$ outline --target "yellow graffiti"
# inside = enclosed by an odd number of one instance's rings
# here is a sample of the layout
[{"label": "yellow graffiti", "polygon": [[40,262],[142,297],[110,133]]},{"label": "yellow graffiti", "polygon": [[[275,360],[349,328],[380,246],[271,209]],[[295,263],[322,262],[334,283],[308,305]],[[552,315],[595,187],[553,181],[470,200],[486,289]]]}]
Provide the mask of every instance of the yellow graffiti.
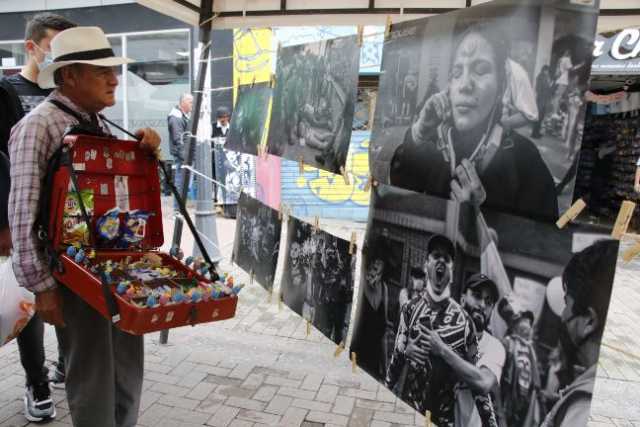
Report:
[{"label": "yellow graffiti", "polygon": [[234,95],[234,103],[237,96],[238,85],[250,84],[254,82],[266,82],[271,80],[272,59],[273,55],[272,48],[273,33],[271,29],[236,29],[234,32],[234,47],[233,51],[234,73],[233,79]]},{"label": "yellow graffiti", "polygon": [[359,148],[357,152],[349,151],[346,163],[346,169],[350,184],[346,184],[342,176],[333,174],[327,171],[317,169],[313,167],[304,165],[304,174],[297,176],[296,183],[299,188],[303,188],[307,187],[315,196],[324,201],[331,203],[342,203],[350,201],[358,205],[367,206],[369,203],[370,191],[364,191],[369,174],[368,150],[360,151],[363,148],[368,148],[369,140],[364,140],[359,144]]}]

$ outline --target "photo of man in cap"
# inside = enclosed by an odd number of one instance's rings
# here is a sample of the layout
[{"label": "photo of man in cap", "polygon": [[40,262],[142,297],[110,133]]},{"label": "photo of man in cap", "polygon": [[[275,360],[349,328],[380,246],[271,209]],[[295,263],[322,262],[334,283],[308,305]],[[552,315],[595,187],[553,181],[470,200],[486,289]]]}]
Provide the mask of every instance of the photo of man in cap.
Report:
[{"label": "photo of man in cap", "polygon": [[[454,422],[455,388],[459,378],[451,374],[444,352],[439,353],[433,343],[436,339],[466,362],[475,365],[478,357],[478,343],[472,322],[466,312],[451,296],[455,250],[453,243],[444,236],[435,234],[429,240],[427,246],[427,258],[423,267],[426,277],[426,286],[424,292],[407,303],[402,309],[395,345],[385,383],[390,389],[420,412],[430,411],[433,421],[440,426],[452,426]],[[490,401],[475,399],[484,425],[497,425]]]}]

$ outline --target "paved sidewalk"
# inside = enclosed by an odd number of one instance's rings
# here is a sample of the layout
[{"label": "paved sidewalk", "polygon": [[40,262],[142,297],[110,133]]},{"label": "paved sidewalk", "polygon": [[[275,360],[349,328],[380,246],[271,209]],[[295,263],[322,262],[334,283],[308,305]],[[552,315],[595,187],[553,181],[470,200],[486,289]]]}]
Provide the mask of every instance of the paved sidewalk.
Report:
[{"label": "paved sidewalk", "polygon": [[[158,334],[147,335],[144,390],[139,425],[151,427],[236,427],[269,425],[278,426],[369,426],[378,427],[423,426],[424,419],[361,371],[353,373],[346,352],[334,358],[335,345],[314,330],[306,337],[306,324],[288,308],[270,302],[266,292],[255,283],[242,290],[236,318],[227,321],[171,330],[168,346],[158,345]],[[605,346],[601,357],[592,412],[592,426],[640,426],[640,360]],[[619,265],[604,342],[608,345],[640,356],[640,339],[633,329],[640,321],[640,289],[633,276],[640,274],[640,259],[627,265]],[[25,422],[22,403],[24,377],[15,342],[0,348],[0,427],[36,425]],[[232,220],[218,218],[218,230],[223,253],[230,254],[235,224]],[[58,414],[57,420],[46,425],[53,427],[69,427],[71,423],[64,392],[54,391]],[[52,362],[56,357],[56,341],[52,328],[46,328],[47,359]],[[186,235],[183,247],[190,254],[192,240]],[[165,220],[168,233],[172,224]],[[223,268],[234,270],[232,266],[223,264]]]}]

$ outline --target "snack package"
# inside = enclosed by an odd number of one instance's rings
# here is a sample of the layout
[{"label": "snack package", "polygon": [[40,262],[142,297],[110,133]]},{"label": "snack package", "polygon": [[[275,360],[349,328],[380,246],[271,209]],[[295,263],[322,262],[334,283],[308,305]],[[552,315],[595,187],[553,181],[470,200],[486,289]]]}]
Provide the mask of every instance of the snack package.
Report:
[{"label": "snack package", "polygon": [[96,222],[96,225],[98,236],[102,241],[112,242],[119,236],[120,226],[120,222],[119,215],[120,211],[118,207],[114,207],[101,216]]},{"label": "snack package", "polygon": [[[85,245],[89,244],[89,229],[83,217],[79,202],[78,193],[72,190],[67,193],[64,207],[62,235],[62,242],[66,244],[76,244]],[[94,197],[93,190],[90,189],[80,190],[80,197],[84,204],[88,216],[93,215],[94,203]]]},{"label": "snack package", "polygon": [[[82,216],[82,212],[81,210],[77,192],[72,190],[67,193],[66,201],[65,199],[64,214],[66,216]],[[92,189],[85,189],[80,191],[80,197],[82,200],[88,215],[90,216],[93,214],[94,202],[94,195]]]},{"label": "snack package", "polygon": [[126,213],[123,225],[119,247],[128,247],[138,245],[144,239],[146,232],[146,225],[151,214],[146,211],[137,209]]}]

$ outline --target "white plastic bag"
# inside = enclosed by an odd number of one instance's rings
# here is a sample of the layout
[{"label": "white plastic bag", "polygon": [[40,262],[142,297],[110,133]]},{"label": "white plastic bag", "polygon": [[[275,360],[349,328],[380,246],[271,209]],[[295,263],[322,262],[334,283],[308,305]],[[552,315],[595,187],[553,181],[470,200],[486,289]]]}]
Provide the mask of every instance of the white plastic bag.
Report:
[{"label": "white plastic bag", "polygon": [[29,321],[35,312],[35,301],[34,294],[19,286],[14,274],[12,266],[11,257],[7,258],[0,258],[0,346],[4,345],[17,336]]}]

